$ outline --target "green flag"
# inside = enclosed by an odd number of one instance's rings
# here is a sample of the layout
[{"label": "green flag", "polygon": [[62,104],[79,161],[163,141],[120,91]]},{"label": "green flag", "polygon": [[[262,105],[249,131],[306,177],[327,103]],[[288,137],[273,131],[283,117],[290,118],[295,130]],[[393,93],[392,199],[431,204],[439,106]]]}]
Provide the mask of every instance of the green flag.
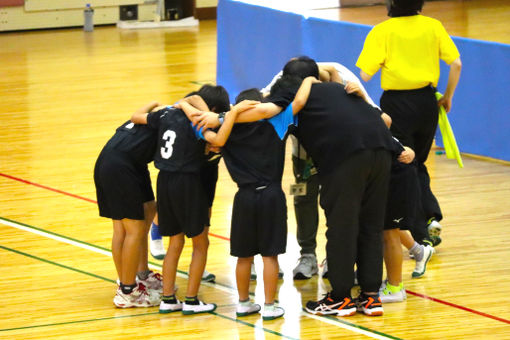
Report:
[{"label": "green flag", "polygon": [[[443,140],[444,147],[447,158],[452,159],[456,159],[460,168],[463,168],[463,164],[462,160],[456,141],[453,131],[447,117],[444,107],[440,106],[439,109],[439,117],[438,122]],[[440,93],[436,91],[436,97],[438,101],[440,99],[444,96]]]}]

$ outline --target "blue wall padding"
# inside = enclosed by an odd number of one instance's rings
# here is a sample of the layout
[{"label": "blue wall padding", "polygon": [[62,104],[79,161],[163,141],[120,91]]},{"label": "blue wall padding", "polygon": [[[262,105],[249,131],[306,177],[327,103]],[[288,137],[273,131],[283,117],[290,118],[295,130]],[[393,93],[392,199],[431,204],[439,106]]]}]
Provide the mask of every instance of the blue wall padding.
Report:
[{"label": "blue wall padding", "polygon": [[[461,152],[477,154],[510,161],[510,145],[509,141],[510,119],[510,102],[507,96],[510,89],[510,45],[455,37],[454,41],[460,51],[463,67],[460,81],[453,99],[452,110],[448,116],[457,140]],[[444,64],[441,70],[442,74],[439,89],[445,91],[448,69]]]},{"label": "blue wall padding", "polygon": [[[342,22],[342,23],[333,21],[315,18],[308,18],[303,25],[303,47],[302,54],[307,55],[318,61],[334,61],[340,63],[352,71],[355,75],[359,75],[359,69],[355,66],[358,56],[362,49],[365,38],[371,28],[371,26]],[[363,83],[366,89],[377,104],[382,93],[380,86],[380,73],[377,73],[369,83]]]},{"label": "blue wall padding", "polygon": [[218,38],[217,65],[217,83],[225,87],[231,95],[232,99],[241,91],[251,87],[263,88],[283,66],[287,60],[300,53],[302,44],[301,39],[301,25],[304,19],[301,15],[276,11],[268,8],[231,1],[219,1],[218,7],[217,34]]},{"label": "blue wall padding", "polygon": [[[218,11],[218,36],[217,83],[226,87],[232,98],[242,90],[253,87],[263,88],[291,57],[299,55],[307,55],[318,61],[332,61],[342,63],[358,76],[359,70],[354,66],[371,26],[313,18],[230,0],[219,0]],[[510,90],[510,45],[453,37],[455,43],[460,51],[463,67],[460,81],[453,99],[453,108],[448,116],[457,140],[461,152],[476,154],[510,161],[510,96],[507,97]],[[363,85],[377,104],[382,91],[380,87],[380,72],[369,82]],[[445,63],[441,61],[441,75],[438,87],[439,91],[445,92],[449,68]],[[438,133],[437,144],[442,146],[442,141]]]}]

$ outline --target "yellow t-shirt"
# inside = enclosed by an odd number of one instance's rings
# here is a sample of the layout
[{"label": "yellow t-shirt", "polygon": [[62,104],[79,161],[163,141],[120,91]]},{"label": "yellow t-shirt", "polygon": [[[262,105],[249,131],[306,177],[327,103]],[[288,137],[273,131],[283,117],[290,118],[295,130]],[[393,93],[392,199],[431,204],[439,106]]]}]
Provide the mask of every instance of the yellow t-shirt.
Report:
[{"label": "yellow t-shirt", "polygon": [[438,81],[440,72],[439,59],[444,60],[448,65],[460,56],[455,45],[439,20],[420,15],[408,16],[391,18],[375,26],[369,33],[365,41],[363,49],[355,65],[369,75],[374,75],[381,67],[381,87],[385,90],[404,90],[421,88],[431,84],[435,87]]}]

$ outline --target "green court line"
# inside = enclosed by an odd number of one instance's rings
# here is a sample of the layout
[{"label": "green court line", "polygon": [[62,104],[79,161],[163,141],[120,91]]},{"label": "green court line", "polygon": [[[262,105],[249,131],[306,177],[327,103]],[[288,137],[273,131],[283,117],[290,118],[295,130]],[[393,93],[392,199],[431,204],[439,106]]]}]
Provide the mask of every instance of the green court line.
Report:
[{"label": "green court line", "polygon": [[71,267],[42,258],[17,250],[0,245],[0,248],[9,251],[34,259],[51,264],[56,266],[83,274],[103,280],[112,283],[116,283],[116,281],[102,276],[87,272]]},{"label": "green court line", "polygon": [[190,81],[190,83],[201,86],[204,85],[209,84],[213,84],[216,82],[214,81],[208,80],[210,81]]},{"label": "green court line", "polygon": [[13,331],[18,330],[48,327],[66,325],[91,322],[97,321],[101,321],[117,319],[128,318],[142,316],[150,315],[159,314],[159,312],[152,312],[150,313],[146,313],[129,315],[110,317],[98,318],[82,320],[63,322],[47,324],[34,325],[30,326],[18,327],[12,328],[0,329],[0,332],[5,331]]},{"label": "green court line", "polygon": [[[0,217],[0,218],[15,224],[17,224],[56,236],[70,240],[80,243],[106,251],[111,252],[111,250],[88,242],[72,238],[68,236],[60,234],[37,227],[9,219],[4,217]],[[337,323],[346,325],[363,330],[364,331],[375,334],[393,339],[397,339],[400,340],[400,338],[395,337],[372,329],[359,325],[353,324],[337,318],[329,316],[323,316],[321,317],[326,318]],[[236,291],[236,289],[232,287],[227,285],[214,282],[214,284],[220,286]],[[177,270],[180,274],[188,275],[186,271]],[[149,263],[158,266],[162,265],[149,260]],[[117,282],[110,279],[104,278],[106,280],[110,282]],[[249,292],[250,296],[255,296],[255,293]],[[51,264],[51,261],[40,259],[43,261],[47,261]],[[62,266],[64,265],[57,264],[56,265]],[[258,326],[253,325],[254,328]],[[91,275],[96,275],[94,274],[88,274]],[[280,335],[283,337],[285,335]],[[0,247],[5,248],[1,246],[1,244]],[[75,269],[69,268],[73,270]]]},{"label": "green court line", "polygon": [[326,316],[328,315],[322,317],[344,324],[353,327],[376,334],[392,339],[397,340],[403,340],[403,339],[374,330],[352,323],[345,321],[346,320],[336,318],[332,316]]},{"label": "green court line", "polygon": [[[69,240],[79,243],[87,245],[104,251],[111,252],[111,249],[110,249],[94,244],[81,240],[76,239],[65,235],[56,233],[42,228],[37,227],[20,222],[9,219],[4,217],[0,217],[0,218],[12,223],[17,224],[42,232],[46,233]],[[236,290],[235,288],[225,284],[214,282],[215,285],[221,286],[232,290]],[[161,266],[161,264],[153,261],[148,261],[148,263],[157,266]],[[188,276],[187,271],[177,270],[178,273]],[[250,293],[250,296],[255,296],[255,293]]]},{"label": "green court line", "polygon": [[[159,312],[153,312],[149,313],[146,313],[122,316],[111,317],[72,321],[48,324],[36,325],[4,329],[0,329],[0,332],[35,328],[55,326],[81,323],[116,319],[159,314]],[[91,273],[74,268],[49,260],[11,248],[1,245],[0,248],[21,255],[53,265],[97,278],[112,283],[116,283],[116,281]],[[295,339],[275,331],[254,325],[216,312],[209,313],[228,320],[240,323],[254,328],[258,328],[263,330],[266,332],[285,338],[291,339]]]}]

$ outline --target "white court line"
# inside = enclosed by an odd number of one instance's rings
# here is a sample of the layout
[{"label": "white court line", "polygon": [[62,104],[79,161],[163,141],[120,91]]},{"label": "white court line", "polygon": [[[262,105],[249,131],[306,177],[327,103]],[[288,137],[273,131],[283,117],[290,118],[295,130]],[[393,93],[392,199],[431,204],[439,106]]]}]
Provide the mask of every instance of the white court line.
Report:
[{"label": "white court line", "polygon": [[[58,241],[65,243],[84,249],[107,256],[112,257],[112,251],[107,251],[96,246],[91,245],[78,241],[73,240],[47,232],[23,225],[6,220],[0,217],[0,222],[5,225],[26,231],[42,236]],[[201,285],[203,285],[216,288],[225,292],[230,293],[233,291],[229,288],[207,282],[201,282]],[[149,263],[148,265],[150,269],[162,270],[162,266]],[[177,276],[184,278],[188,278],[188,275],[178,272],[177,271]]]},{"label": "white court line", "polygon": [[[36,234],[48,238],[94,252],[111,257],[112,257],[111,251],[107,251],[96,246],[90,245],[80,241],[73,240],[28,226],[13,222],[0,217],[0,223],[15,228]],[[351,326],[342,322],[314,315],[302,311],[302,316],[321,321],[347,330],[365,335],[375,339],[387,340],[392,338],[378,334],[353,326]],[[211,287],[229,293],[237,291],[235,289],[211,283],[203,282],[200,284]],[[163,268],[159,265],[148,264],[151,269],[156,269],[160,270]],[[188,276],[177,271],[177,275],[182,278],[187,278]]]},{"label": "white court line", "polygon": [[330,324],[331,325],[338,326],[347,330],[365,335],[372,338],[377,339],[385,340],[390,339],[395,339],[389,337],[368,331],[342,322],[340,320],[336,321],[328,318],[315,315],[302,311],[301,315],[313,319]]}]

